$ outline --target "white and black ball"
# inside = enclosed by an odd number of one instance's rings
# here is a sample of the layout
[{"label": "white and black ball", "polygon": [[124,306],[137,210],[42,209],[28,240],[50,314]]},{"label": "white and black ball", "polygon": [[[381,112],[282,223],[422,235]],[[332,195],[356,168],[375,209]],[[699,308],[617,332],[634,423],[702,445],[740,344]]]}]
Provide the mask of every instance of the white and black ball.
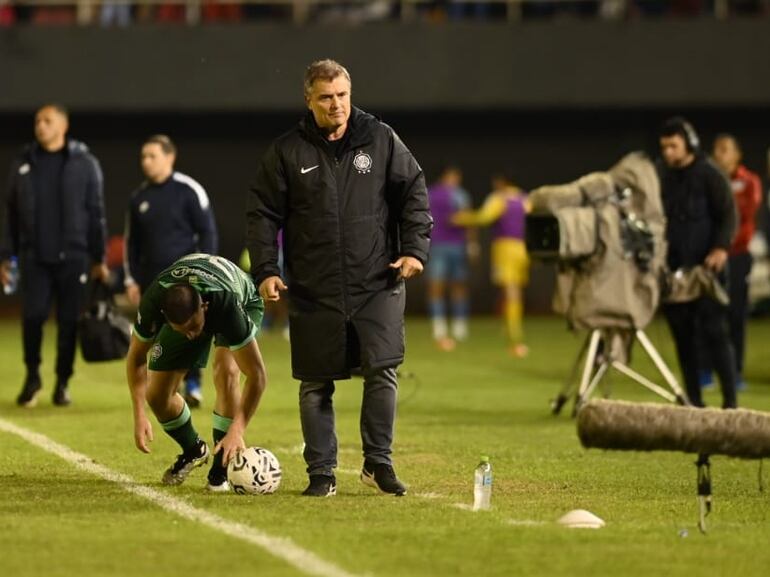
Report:
[{"label": "white and black ball", "polygon": [[234,492],[241,494],[267,494],[274,493],[280,486],[282,474],[280,463],[273,453],[266,449],[258,447],[250,447],[237,453],[235,457],[231,458],[227,467],[227,473],[228,481]]}]

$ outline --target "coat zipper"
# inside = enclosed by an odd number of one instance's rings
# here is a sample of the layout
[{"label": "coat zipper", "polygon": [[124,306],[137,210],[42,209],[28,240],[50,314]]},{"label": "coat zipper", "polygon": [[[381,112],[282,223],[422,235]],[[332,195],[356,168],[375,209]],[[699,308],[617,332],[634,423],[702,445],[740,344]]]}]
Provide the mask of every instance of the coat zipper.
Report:
[{"label": "coat zipper", "polygon": [[332,154],[334,162],[334,166],[335,188],[337,193],[338,223],[340,246],[340,260],[342,275],[342,288],[343,300],[345,309],[344,313],[346,323],[350,321],[350,315],[349,296],[347,290],[347,271],[345,253],[346,242],[343,224],[343,219],[341,197],[339,193],[338,176],[338,171],[340,166],[339,159]]}]

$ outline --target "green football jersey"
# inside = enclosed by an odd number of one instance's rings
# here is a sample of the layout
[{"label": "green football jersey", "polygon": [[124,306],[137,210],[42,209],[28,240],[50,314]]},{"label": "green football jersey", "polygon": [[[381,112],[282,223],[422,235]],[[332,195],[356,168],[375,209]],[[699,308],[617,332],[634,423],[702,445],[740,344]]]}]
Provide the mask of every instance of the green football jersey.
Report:
[{"label": "green football jersey", "polygon": [[[203,302],[208,304],[205,316],[204,333],[217,337],[218,342],[225,342],[232,350],[244,345],[256,336],[264,309],[264,304],[251,278],[235,264],[224,258],[201,253],[184,256],[159,274],[142,296],[133,331],[141,341],[153,341],[166,321],[161,308],[166,289],[175,284],[189,284],[199,293]],[[254,321],[254,312],[260,312],[257,316],[258,322]]]}]

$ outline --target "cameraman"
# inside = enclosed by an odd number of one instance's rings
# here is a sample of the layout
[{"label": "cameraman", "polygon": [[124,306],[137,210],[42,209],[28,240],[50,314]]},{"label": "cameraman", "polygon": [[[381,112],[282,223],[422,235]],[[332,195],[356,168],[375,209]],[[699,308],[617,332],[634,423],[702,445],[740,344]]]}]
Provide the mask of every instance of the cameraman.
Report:
[{"label": "cameraman", "polygon": [[[668,266],[671,271],[686,270],[701,265],[715,273],[719,281],[724,284],[729,249],[736,229],[736,210],[729,183],[723,174],[699,149],[699,139],[692,125],[680,116],[667,120],[659,132],[659,142],[662,158],[658,165],[664,209],[667,220],[666,237],[668,244]],[[730,340],[727,308],[711,298],[703,296],[687,303],[665,304],[664,310],[674,341],[688,396],[694,406],[704,406],[698,379],[698,344],[702,342],[720,379],[723,397],[723,408],[737,407],[735,384],[735,365],[733,348]]]}]

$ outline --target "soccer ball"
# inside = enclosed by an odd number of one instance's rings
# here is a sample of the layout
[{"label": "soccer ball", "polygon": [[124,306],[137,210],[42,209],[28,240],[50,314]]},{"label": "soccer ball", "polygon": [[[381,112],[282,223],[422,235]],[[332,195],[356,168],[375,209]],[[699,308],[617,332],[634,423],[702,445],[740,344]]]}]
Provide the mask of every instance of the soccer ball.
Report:
[{"label": "soccer ball", "polygon": [[280,463],[273,453],[266,449],[258,447],[250,447],[237,453],[235,457],[231,458],[227,467],[227,476],[232,489],[239,494],[269,494],[275,492],[280,485],[282,473]]}]

